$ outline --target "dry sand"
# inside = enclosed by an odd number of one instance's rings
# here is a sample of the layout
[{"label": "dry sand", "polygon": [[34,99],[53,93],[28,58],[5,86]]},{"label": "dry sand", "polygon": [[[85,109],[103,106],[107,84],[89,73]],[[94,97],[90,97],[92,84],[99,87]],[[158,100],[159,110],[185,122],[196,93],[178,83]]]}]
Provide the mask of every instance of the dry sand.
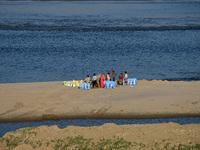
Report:
[{"label": "dry sand", "polygon": [[[62,82],[25,83],[9,84],[0,84],[0,100],[1,104],[0,115],[0,122],[28,121],[41,120],[69,118],[154,118],[177,117],[196,116],[200,116],[200,81],[191,82],[177,81],[170,82],[168,81],[152,81],[140,80],[135,87],[123,86],[119,86],[115,89],[106,89],[98,88],[90,90],[81,90],[75,88],[64,86]],[[25,141],[20,143],[13,149],[20,150],[32,149],[34,143],[38,145],[38,141],[43,142],[42,146],[36,146],[36,149],[41,150],[50,150],[55,148],[55,145],[48,145],[47,143],[53,140],[63,139],[67,137],[75,137],[80,135],[86,138],[93,138],[93,141],[96,142],[102,139],[114,139],[118,137],[130,142],[134,145],[131,149],[155,149],[168,147],[164,149],[169,149],[175,145],[182,144],[191,145],[200,144],[200,124],[195,124],[181,125],[173,123],[162,123],[164,124],[138,125],[126,125],[104,124],[103,126],[95,127],[76,127],[70,126],[64,129],[60,129],[56,126],[49,127],[43,126],[33,129],[34,130],[24,136],[22,130],[18,130],[17,132],[8,133],[2,138],[9,138],[13,136],[18,139],[26,137]],[[5,142],[0,142],[0,149],[4,150],[8,149]],[[30,139],[29,144],[24,144]],[[110,149],[105,147],[102,149]]]},{"label": "dry sand", "polygon": [[29,121],[48,119],[77,118],[154,118],[177,117],[200,116],[200,81],[190,82],[178,81],[174,82],[153,80],[153,81],[140,80],[135,87],[123,86],[119,86],[115,89],[107,89],[99,88],[88,90],[80,90],[77,88],[68,87],[63,85],[63,82],[53,82],[31,83],[1,84],[0,85],[0,100],[1,104],[0,115],[0,122]]}]

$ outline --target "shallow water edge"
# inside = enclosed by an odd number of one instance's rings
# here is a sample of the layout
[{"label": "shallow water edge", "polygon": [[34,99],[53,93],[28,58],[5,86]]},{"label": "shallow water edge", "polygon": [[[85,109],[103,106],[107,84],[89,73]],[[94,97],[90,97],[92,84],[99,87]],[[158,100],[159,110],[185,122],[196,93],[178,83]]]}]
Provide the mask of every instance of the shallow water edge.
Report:
[{"label": "shallow water edge", "polygon": [[54,121],[41,121],[27,122],[7,123],[0,123],[0,137],[1,137],[6,133],[12,131],[14,131],[21,128],[33,127],[38,126],[51,126],[56,125],[60,128],[62,129],[67,127],[70,126],[91,127],[92,126],[100,126],[107,123],[113,123],[117,125],[122,125],[141,124],[156,124],[167,123],[171,122],[181,124],[179,125],[190,124],[200,124],[200,117],[185,117],[183,118],[170,118],[150,119],[66,119]]}]

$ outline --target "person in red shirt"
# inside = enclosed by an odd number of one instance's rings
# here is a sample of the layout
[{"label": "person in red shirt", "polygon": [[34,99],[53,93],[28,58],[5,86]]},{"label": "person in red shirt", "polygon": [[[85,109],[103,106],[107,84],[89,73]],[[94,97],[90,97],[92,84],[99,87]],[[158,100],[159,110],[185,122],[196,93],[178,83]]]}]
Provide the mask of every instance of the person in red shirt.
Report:
[{"label": "person in red shirt", "polygon": [[123,85],[123,74],[122,71],[119,77],[119,84],[122,85]]}]

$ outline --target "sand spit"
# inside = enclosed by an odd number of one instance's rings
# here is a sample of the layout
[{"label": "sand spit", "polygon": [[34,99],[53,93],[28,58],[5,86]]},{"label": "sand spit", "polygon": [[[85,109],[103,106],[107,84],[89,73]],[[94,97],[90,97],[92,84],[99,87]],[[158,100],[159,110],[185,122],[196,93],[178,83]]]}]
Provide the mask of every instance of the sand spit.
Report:
[{"label": "sand spit", "polygon": [[127,118],[155,118],[178,117],[200,116],[200,81],[189,82],[179,81],[164,81],[152,80],[154,81],[139,80],[137,85],[135,87],[125,86],[119,86],[115,89],[107,89],[99,88],[88,90],[80,90],[76,88],[64,86],[62,82],[46,82],[26,83],[4,84],[0,84],[0,100],[1,104],[0,115],[0,122],[11,122],[26,121],[47,120],[66,119],[79,118],[116,118],[120,119]]}]

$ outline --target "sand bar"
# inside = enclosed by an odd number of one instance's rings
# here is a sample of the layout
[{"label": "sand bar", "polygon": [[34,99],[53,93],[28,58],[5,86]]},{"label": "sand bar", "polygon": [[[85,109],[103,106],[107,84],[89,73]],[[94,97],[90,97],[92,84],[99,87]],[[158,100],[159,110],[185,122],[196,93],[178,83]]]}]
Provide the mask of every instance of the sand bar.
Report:
[{"label": "sand bar", "polygon": [[56,82],[46,82],[24,83],[18,83],[0,84],[0,101],[1,105],[0,114],[0,122],[36,121],[37,120],[47,120],[81,118],[121,119],[130,118],[155,118],[178,117],[200,116],[200,81],[184,82],[186,81],[164,81],[152,80],[154,81],[139,80],[137,85],[135,87],[125,86],[119,86],[115,89],[107,89],[99,88],[88,90],[80,90],[76,88],[64,86],[62,81]]}]

